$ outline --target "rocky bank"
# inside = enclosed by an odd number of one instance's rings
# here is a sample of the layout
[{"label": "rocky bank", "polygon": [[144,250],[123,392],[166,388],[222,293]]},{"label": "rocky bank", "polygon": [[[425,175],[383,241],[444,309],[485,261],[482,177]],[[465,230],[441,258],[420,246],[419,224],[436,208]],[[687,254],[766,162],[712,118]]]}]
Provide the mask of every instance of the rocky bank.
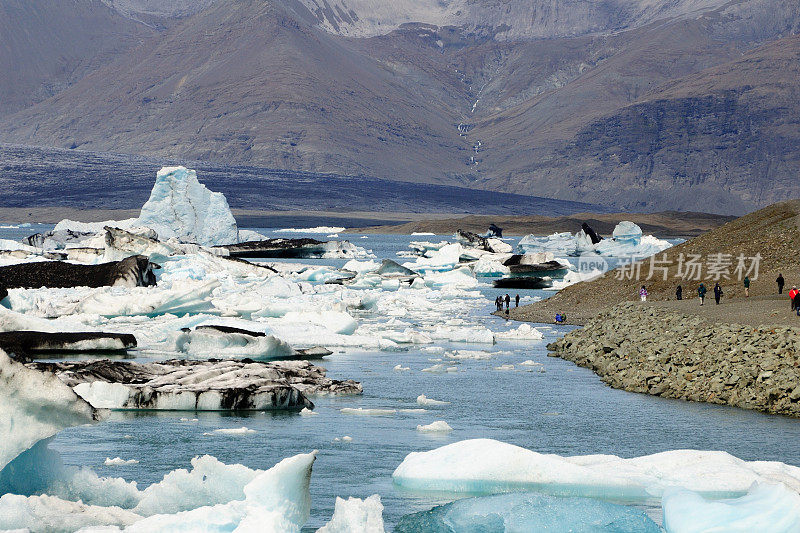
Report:
[{"label": "rocky bank", "polygon": [[615,388],[666,397],[723,404],[772,413],[800,417],[800,328],[763,326],[756,327],[736,324],[707,322],[700,317],[634,303],[624,303],[605,309],[583,327],[548,345],[551,356],[557,356],[593,370],[609,385]]}]

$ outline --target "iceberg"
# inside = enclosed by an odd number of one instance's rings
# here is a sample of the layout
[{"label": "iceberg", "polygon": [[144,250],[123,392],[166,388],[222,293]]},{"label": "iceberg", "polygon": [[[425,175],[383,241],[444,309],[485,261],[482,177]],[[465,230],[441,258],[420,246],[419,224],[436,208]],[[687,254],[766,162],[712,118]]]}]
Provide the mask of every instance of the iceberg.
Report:
[{"label": "iceberg", "polygon": [[289,345],[276,337],[262,332],[253,332],[231,327],[211,325],[202,325],[192,330],[183,330],[176,333],[174,339],[175,351],[184,353],[192,358],[199,359],[211,357],[238,358],[250,358],[259,360],[289,358],[298,355]]},{"label": "iceberg", "polygon": [[411,452],[393,473],[394,483],[401,487],[414,490],[488,494],[513,490],[537,490],[563,496],[596,497],[633,501],[658,500],[668,487],[682,487],[702,494],[716,497],[744,495],[755,482],[782,483],[791,490],[800,492],[800,468],[776,462],[743,461],[724,452],[685,450],[670,451],[629,459],[608,455],[596,455],[569,457],[537,453],[520,447],[489,439],[462,440],[427,452]]},{"label": "iceberg", "polygon": [[521,533],[547,531],[568,531],[574,533],[595,533],[600,532],[627,533],[660,533],[660,528],[642,510],[596,500],[580,498],[559,498],[536,493],[514,493],[463,499],[425,511],[404,516],[394,530],[398,533],[413,533],[423,531],[427,533],[455,533],[464,532],[501,533]]},{"label": "iceberg", "polygon": [[790,490],[784,485],[767,483],[756,483],[745,495],[738,498],[712,501],[695,492],[677,488],[666,490],[662,502],[665,529],[670,533],[747,533],[751,532],[768,533],[787,533],[800,531],[800,494]]},{"label": "iceberg", "polygon": [[356,498],[344,499],[337,497],[335,503],[334,515],[328,523],[317,531],[317,533],[385,533],[382,514],[383,508],[379,495],[375,494],[363,500]]},{"label": "iceberg", "polygon": [[69,387],[60,381],[53,373],[41,372],[30,368],[9,358],[4,352],[0,351],[0,408],[3,414],[0,418],[0,436],[2,440],[0,447],[0,479],[6,466],[19,455],[33,447],[37,442],[50,437],[68,427],[90,423],[100,419],[102,414],[81,398]]},{"label": "iceberg", "polygon": [[238,228],[224,195],[218,192],[212,192],[199,182],[195,171],[179,166],[177,167],[165,167],[158,171],[150,197],[142,208],[137,224],[155,230],[160,240],[175,238],[182,242],[198,243],[204,246],[239,243]]},{"label": "iceberg", "polygon": [[306,361],[282,361],[260,362],[228,360],[214,361],[171,360],[151,363],[141,363],[122,361],[97,360],[51,363],[29,363],[27,367],[45,373],[55,373],[57,377],[93,406],[106,409],[203,410],[261,410],[313,408],[313,403],[305,396],[311,394],[358,394],[362,392],[361,385],[351,380],[339,381],[326,377],[325,370]]},{"label": "iceberg", "polygon": [[650,235],[644,236],[640,227],[631,221],[622,221],[613,229],[612,239],[604,239],[596,242],[582,229],[574,235],[567,232],[557,233],[547,236],[526,235],[518,242],[518,249],[525,254],[537,252],[552,252],[558,255],[575,256],[586,254],[598,254],[609,257],[626,257],[633,256],[643,258],[660,252],[672,246],[668,241],[659,239]]},{"label": "iceberg", "polygon": [[435,421],[429,424],[425,425],[417,425],[416,429],[418,432],[429,433],[447,433],[453,431],[453,429],[447,422],[439,420],[441,421]]}]

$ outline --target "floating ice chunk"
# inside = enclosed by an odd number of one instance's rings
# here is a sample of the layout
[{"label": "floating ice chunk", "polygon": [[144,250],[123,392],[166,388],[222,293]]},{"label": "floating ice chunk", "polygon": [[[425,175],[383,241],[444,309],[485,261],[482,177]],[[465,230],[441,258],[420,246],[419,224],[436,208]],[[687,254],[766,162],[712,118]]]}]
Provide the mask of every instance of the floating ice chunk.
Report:
[{"label": "floating ice chunk", "polygon": [[394,530],[398,533],[415,533],[422,530],[428,533],[451,533],[465,531],[498,532],[521,532],[566,531],[577,533],[611,532],[620,533],[657,533],[661,530],[642,510],[591,499],[575,498],[558,498],[537,493],[514,493],[463,499],[426,511],[404,516]]},{"label": "floating ice chunk", "polygon": [[411,369],[408,367],[403,367],[400,363],[393,368],[394,371],[407,371]]},{"label": "floating ice chunk", "polygon": [[364,273],[376,271],[380,266],[377,262],[371,260],[365,261],[361,261],[353,259],[344,264],[342,270],[360,273]]},{"label": "floating ice chunk", "polygon": [[121,466],[138,464],[140,462],[134,459],[126,460],[119,457],[116,457],[112,459],[107,457],[104,462],[104,466]]},{"label": "floating ice chunk", "polygon": [[711,501],[694,492],[685,489],[673,488],[665,491],[662,501],[665,529],[670,533],[714,533],[718,532],[735,533],[759,532],[764,533],[787,533],[800,531],[800,495],[779,484],[760,483],[753,486],[746,495],[739,498]]},{"label": "floating ice chunk", "polygon": [[346,312],[329,310],[331,311],[292,311],[285,314],[283,318],[285,322],[305,323],[316,324],[324,327],[328,330],[332,332],[344,335],[349,335],[353,334],[358,326],[358,322]]},{"label": "floating ice chunk", "polygon": [[457,367],[453,366],[449,366],[442,364],[435,364],[435,365],[425,368],[421,370],[422,372],[435,373],[453,373],[458,371]]},{"label": "floating ice chunk", "polygon": [[363,500],[351,497],[347,500],[337,497],[335,503],[334,515],[328,523],[317,531],[317,533],[384,533],[385,529],[382,516],[383,508],[379,495],[375,494]]},{"label": "floating ice chunk", "polygon": [[215,434],[237,436],[252,434],[256,433],[256,431],[243,426],[239,428],[223,428],[212,430],[214,431],[204,433],[204,435],[211,435]]},{"label": "floating ice chunk", "polygon": [[499,355],[508,355],[512,352],[504,351],[490,352],[478,350],[456,350],[445,355],[448,359],[459,360],[485,360],[493,358]]},{"label": "floating ice chunk", "polygon": [[319,414],[318,413],[306,407],[304,407],[300,412],[301,417],[302,416],[316,416]]},{"label": "floating ice chunk", "polygon": [[585,281],[590,281],[604,274],[602,270],[593,269],[585,272],[577,271],[571,271],[566,274],[562,280],[554,280],[552,286],[543,289],[549,291],[558,291],[568,286]]},{"label": "floating ice chunk", "polygon": [[432,346],[428,347],[425,347],[421,348],[421,351],[432,354],[443,354],[445,350],[444,349],[443,347],[439,346]]},{"label": "floating ice chunk", "polygon": [[527,360],[520,363],[518,364],[521,366],[543,366],[542,363],[536,362],[532,360]]},{"label": "floating ice chunk", "polygon": [[463,247],[457,243],[450,243],[444,245],[437,249],[431,247],[426,250],[424,257],[419,257],[414,263],[404,263],[403,266],[412,270],[419,272],[439,272],[452,270],[459,264],[460,258],[463,252]]},{"label": "floating ice chunk", "polygon": [[339,410],[343,414],[351,415],[372,416],[385,416],[394,415],[397,411],[394,409],[366,408],[343,408]]},{"label": "floating ice chunk", "polygon": [[495,334],[487,328],[483,327],[470,327],[444,326],[441,325],[436,327],[428,333],[431,338],[439,340],[446,340],[452,342],[458,342],[478,344],[495,344]]},{"label": "floating ice chunk", "polygon": [[412,232],[411,235],[414,236],[435,236],[435,233],[429,232]]},{"label": "floating ice chunk", "polygon": [[490,493],[529,488],[561,495],[637,500],[647,500],[660,497],[666,487],[681,487],[716,496],[738,496],[745,493],[754,482],[781,482],[791,490],[800,491],[800,468],[776,462],[748,462],[740,460],[724,452],[677,450],[629,459],[608,455],[597,455],[569,457],[538,453],[490,439],[475,439],[462,441],[429,451],[409,454],[393,473],[395,484],[414,490]]},{"label": "floating ice chunk", "polygon": [[452,427],[444,421],[439,420],[427,425],[418,425],[416,430],[420,432],[431,433],[444,433],[453,431]]},{"label": "floating ice chunk", "polygon": [[289,228],[274,230],[274,233],[297,233],[318,234],[322,234],[339,233],[344,232],[346,228],[340,227],[318,226],[319,227],[305,228]]},{"label": "floating ice chunk", "polygon": [[461,289],[468,289],[478,287],[478,282],[471,271],[468,267],[462,267],[445,272],[431,272],[426,274],[424,280],[426,285],[432,288],[449,287]]},{"label": "floating ice chunk", "polygon": [[619,242],[630,243],[636,246],[641,242],[642,236],[642,229],[636,224],[629,221],[620,221],[615,227],[612,234],[613,239]]},{"label": "floating ice chunk", "polygon": [[43,439],[50,437],[68,427],[89,423],[99,418],[100,414],[87,402],[78,396],[71,388],[60,381],[54,374],[31,369],[9,358],[4,352],[0,351],[0,411],[3,415],[0,419],[0,475],[8,463]]},{"label": "floating ice chunk", "polygon": [[199,327],[193,330],[176,332],[174,336],[174,350],[184,353],[193,358],[207,358],[211,357],[234,358],[241,358],[246,357],[259,360],[287,358],[293,356],[295,353],[291,346],[272,335],[257,334],[261,332],[248,333],[243,331],[223,331],[210,327]]},{"label": "floating ice chunk", "polygon": [[49,533],[69,533],[91,526],[108,526],[112,528],[102,528],[107,531],[117,531],[116,527],[125,527],[143,518],[131,511],[115,507],[105,507],[86,504],[82,502],[66,501],[57,497],[45,495],[28,497],[14,494],[5,494],[0,499],[0,530],[25,532],[36,531],[45,531]]},{"label": "floating ice chunk", "polygon": [[236,499],[228,503],[195,508],[188,511],[171,514],[157,514],[136,522],[124,530],[133,533],[163,531],[192,531],[221,532],[241,531],[298,532],[309,516],[310,504],[309,484],[312,466],[316,455],[316,451],[284,459],[268,471],[259,473],[243,488],[244,500]]},{"label": "floating ice chunk", "polygon": [[505,364],[495,367],[495,370],[502,371],[511,371],[515,370],[515,366],[512,364]]},{"label": "floating ice chunk", "polygon": [[238,234],[239,242],[259,241],[267,239],[267,237],[260,233],[253,230],[245,229],[239,229]]},{"label": "floating ice chunk", "polygon": [[423,393],[417,397],[416,402],[420,405],[432,406],[443,405],[449,405],[451,402],[437,400],[426,397]]},{"label": "floating ice chunk", "polygon": [[472,265],[473,270],[476,276],[493,277],[507,275],[510,273],[510,269],[501,262],[489,257],[481,257],[476,263]]},{"label": "floating ice chunk", "polygon": [[542,332],[528,324],[523,323],[518,328],[505,331],[496,331],[494,335],[496,339],[509,340],[540,340],[544,338]]},{"label": "floating ice chunk", "polygon": [[155,230],[161,240],[176,238],[180,241],[210,245],[232,244],[239,242],[237,225],[223,193],[210,191],[198,181],[195,171],[179,167],[165,167],[158,171],[150,197],[143,206],[137,223]]}]

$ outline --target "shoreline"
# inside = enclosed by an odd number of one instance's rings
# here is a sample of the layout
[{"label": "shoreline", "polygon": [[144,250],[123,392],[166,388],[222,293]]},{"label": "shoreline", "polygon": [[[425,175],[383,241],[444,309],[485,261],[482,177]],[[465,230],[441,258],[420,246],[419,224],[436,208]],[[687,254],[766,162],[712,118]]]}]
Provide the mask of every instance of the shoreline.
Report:
[{"label": "shoreline", "polygon": [[742,324],[705,319],[701,316],[683,313],[670,307],[629,302],[607,308],[599,313],[583,327],[574,330],[547,346],[550,356],[561,358],[592,370],[610,387],[628,391],[685,400],[729,405],[774,414],[800,417],[800,317],[793,327],[770,324],[764,325]]}]

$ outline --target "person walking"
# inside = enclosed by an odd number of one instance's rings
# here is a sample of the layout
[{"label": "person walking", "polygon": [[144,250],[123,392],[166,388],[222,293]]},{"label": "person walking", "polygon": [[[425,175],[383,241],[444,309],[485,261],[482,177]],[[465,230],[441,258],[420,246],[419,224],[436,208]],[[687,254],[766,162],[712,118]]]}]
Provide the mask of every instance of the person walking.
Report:
[{"label": "person walking", "polygon": [[749,297],[750,280],[749,276],[745,276],[745,277],[743,281],[745,297]]},{"label": "person walking", "polygon": [[678,285],[676,289],[676,299],[678,300],[682,300],[682,286],[680,285]]},{"label": "person walking", "polygon": [[642,302],[646,302],[648,293],[645,286],[643,284],[641,288],[639,291],[640,299]]},{"label": "person walking", "polygon": [[707,290],[704,284],[702,282],[698,288],[698,295],[701,301],[701,306],[704,305],[704,301]]},{"label": "person walking", "polygon": [[797,306],[797,298],[796,298],[800,292],[800,291],[798,291],[796,286],[793,286],[791,290],[789,292],[789,296],[791,304],[791,310],[795,310]]},{"label": "person walking", "polygon": [[515,307],[517,308],[519,307],[520,297],[518,293],[515,297]]},{"label": "person walking", "polygon": [[720,304],[720,300],[723,294],[723,291],[718,281],[715,285],[714,288],[714,295],[716,304],[718,305]]},{"label": "person walking", "polygon": [[781,295],[785,284],[784,276],[783,278],[782,273],[779,273],[779,275],[777,279],[776,278],[776,282],[778,286],[778,293]]},{"label": "person walking", "polygon": [[510,295],[507,293],[505,296],[505,314],[507,315],[509,314],[510,302]]}]

